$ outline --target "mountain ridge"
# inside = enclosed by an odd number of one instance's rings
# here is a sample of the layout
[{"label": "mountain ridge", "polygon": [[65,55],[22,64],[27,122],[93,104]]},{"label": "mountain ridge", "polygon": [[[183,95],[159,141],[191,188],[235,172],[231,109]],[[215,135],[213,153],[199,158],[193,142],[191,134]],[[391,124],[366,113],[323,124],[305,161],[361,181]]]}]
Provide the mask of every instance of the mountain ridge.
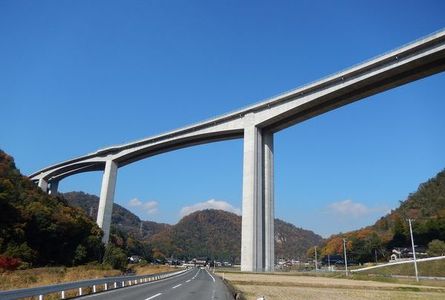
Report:
[{"label": "mountain ridge", "polygon": [[[124,232],[133,234],[143,239],[146,239],[150,236],[155,234],[171,226],[170,224],[161,223],[150,221],[142,220],[133,213],[124,207],[116,203],[113,203],[112,218],[112,224],[117,227],[123,230]],[[92,195],[81,191],[62,193],[63,196],[71,206],[79,207],[83,210],[94,220],[96,220],[99,201],[99,199],[96,195]]]},{"label": "mountain ridge", "polygon": [[[209,209],[197,211],[185,216],[174,225],[165,224],[148,221],[143,221],[138,217],[118,204],[114,203],[112,218],[112,225],[129,234],[137,236],[149,243],[153,249],[153,257],[159,259],[167,257],[186,258],[205,256],[219,258],[236,262],[240,261],[241,237],[241,216],[226,211]],[[302,229],[279,219],[275,219],[275,241],[277,258],[305,258],[307,248],[319,244],[323,241],[322,237],[309,230]],[[92,213],[93,219],[97,213],[98,197],[81,192],[73,192],[63,194],[67,201],[72,205],[80,207],[85,211]],[[138,227],[142,224],[142,230]]]}]

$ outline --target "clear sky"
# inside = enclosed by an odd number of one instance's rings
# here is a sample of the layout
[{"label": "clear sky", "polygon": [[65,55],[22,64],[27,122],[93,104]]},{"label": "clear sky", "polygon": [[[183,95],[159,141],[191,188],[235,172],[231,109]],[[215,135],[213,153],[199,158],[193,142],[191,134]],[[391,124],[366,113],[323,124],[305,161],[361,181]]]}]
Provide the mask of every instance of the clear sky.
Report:
[{"label": "clear sky", "polygon": [[[97,1],[39,1],[1,0],[0,5],[0,99],[1,109],[0,148],[13,155],[22,173],[29,174],[41,168],[112,145],[131,141],[174,129],[240,108],[346,68],[445,27],[445,1]],[[419,184],[445,168],[445,96],[445,74],[439,74],[369,98],[281,131],[275,137],[276,217],[326,236],[371,224],[416,190]],[[175,223],[185,214],[198,208],[217,207],[240,212],[242,191],[242,140],[234,140],[184,149],[150,158],[119,169],[115,200],[146,220]],[[73,176],[61,182],[60,191],[80,190],[95,194],[100,192],[101,171]]]}]

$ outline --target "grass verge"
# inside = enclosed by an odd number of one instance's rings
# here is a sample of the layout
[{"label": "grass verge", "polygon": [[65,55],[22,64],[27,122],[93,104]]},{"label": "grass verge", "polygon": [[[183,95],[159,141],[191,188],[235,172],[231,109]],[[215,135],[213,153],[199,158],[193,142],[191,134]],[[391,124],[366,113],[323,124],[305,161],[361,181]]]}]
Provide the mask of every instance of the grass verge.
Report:
[{"label": "grass verge", "polygon": [[240,291],[246,300],[253,300],[263,296],[267,299],[287,300],[288,299],[358,299],[362,300],[367,299],[432,299],[442,299],[445,292],[445,288],[441,287],[412,285],[396,283],[354,280],[351,278],[339,278],[323,276],[293,276],[289,274],[269,274],[225,273],[225,277],[235,290]]},{"label": "grass verge", "polygon": [[[60,283],[77,281],[81,280],[101,278],[122,275],[122,272],[100,264],[93,264],[89,265],[86,265],[74,267],[49,267],[12,271],[6,271],[0,274],[0,290],[5,290],[25,288],[50,285]],[[132,266],[132,270],[138,275],[152,274],[171,271],[171,267],[160,265],[136,265]]]},{"label": "grass verge", "polygon": [[[413,263],[405,263],[407,264],[390,265],[383,267],[358,272],[357,274],[370,274],[387,276],[396,275],[411,276],[415,276],[414,265]],[[419,276],[441,277],[445,277],[445,259],[440,260],[417,262]]]}]

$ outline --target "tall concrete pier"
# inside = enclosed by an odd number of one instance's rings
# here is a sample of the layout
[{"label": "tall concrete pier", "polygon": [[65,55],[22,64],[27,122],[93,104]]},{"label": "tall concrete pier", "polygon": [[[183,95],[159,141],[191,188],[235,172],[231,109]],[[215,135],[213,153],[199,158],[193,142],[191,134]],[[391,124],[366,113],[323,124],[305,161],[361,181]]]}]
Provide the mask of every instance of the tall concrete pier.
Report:
[{"label": "tall concrete pier", "polygon": [[106,161],[105,169],[103,175],[99,204],[98,208],[97,221],[98,226],[104,231],[103,241],[105,244],[108,243],[109,238],[111,221],[112,211],[114,199],[115,188],[117,176],[117,164],[110,159]]},{"label": "tall concrete pier", "polygon": [[255,126],[254,115],[250,114],[245,117],[244,140],[243,175],[242,226],[241,269],[252,271],[272,271],[274,266],[274,236],[273,223],[274,219],[273,186],[273,135],[270,133],[263,133],[261,129]]},{"label": "tall concrete pier", "polygon": [[59,181],[68,176],[89,171],[104,171],[97,222],[104,232],[104,243],[108,242],[112,208],[118,168],[155,155],[195,145],[230,139],[244,138],[243,178],[241,262],[241,271],[274,271],[274,149],[273,145],[274,133],[319,115],[367,97],[440,72],[445,71],[445,29],[407,45],[349,69],[251,106],[213,119],[156,136],[121,145],[110,147],[45,168],[29,176],[43,191],[48,191],[48,183],[52,194],[57,192]]}]

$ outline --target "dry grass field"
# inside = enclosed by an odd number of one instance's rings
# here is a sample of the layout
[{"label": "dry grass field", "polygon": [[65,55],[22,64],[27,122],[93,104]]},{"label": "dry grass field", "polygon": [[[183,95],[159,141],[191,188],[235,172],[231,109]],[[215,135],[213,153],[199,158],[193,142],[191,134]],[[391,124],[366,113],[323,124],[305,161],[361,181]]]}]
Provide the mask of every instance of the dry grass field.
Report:
[{"label": "dry grass field", "polygon": [[[247,300],[255,300],[262,296],[269,300],[320,299],[327,299],[331,300],[342,299],[358,299],[362,300],[369,299],[401,299],[405,300],[412,299],[445,299],[445,287],[406,284],[347,279],[343,278],[323,277],[307,276],[284,274],[256,274],[234,273],[225,273],[224,276],[231,284],[236,289],[240,291]],[[220,272],[218,275],[223,276]]]}]

